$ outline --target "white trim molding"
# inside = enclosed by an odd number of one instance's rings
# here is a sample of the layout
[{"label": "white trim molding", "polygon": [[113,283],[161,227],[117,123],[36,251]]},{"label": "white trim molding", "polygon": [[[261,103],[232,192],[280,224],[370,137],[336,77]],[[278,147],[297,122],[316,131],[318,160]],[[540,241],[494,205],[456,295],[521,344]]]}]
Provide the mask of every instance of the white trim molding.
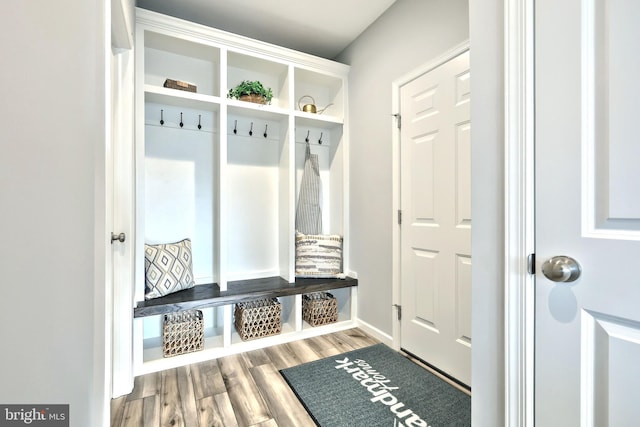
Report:
[{"label": "white trim molding", "polygon": [[361,329],[367,333],[380,341],[389,347],[393,347],[394,343],[393,337],[370,324],[358,318],[356,320],[357,327]]},{"label": "white trim molding", "polygon": [[528,273],[528,256],[535,253],[534,240],[534,45],[534,0],[505,0],[505,196],[505,341],[505,425],[512,427],[534,427],[534,276]]}]

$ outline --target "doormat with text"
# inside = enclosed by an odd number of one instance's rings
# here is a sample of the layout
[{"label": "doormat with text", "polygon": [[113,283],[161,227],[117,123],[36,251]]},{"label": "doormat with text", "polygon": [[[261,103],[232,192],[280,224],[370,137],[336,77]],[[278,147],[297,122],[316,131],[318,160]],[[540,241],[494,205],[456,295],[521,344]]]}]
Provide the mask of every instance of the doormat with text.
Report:
[{"label": "doormat with text", "polygon": [[372,346],[315,361],[280,371],[316,423],[320,427],[427,426],[433,427],[454,426],[471,426],[471,397],[383,344]]}]

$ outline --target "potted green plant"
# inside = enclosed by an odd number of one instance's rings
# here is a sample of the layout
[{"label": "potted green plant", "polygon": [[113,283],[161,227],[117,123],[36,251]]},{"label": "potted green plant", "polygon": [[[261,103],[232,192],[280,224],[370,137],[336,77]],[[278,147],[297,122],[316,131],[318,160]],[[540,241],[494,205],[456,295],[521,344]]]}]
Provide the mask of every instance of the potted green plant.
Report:
[{"label": "potted green plant", "polygon": [[254,81],[244,80],[234,88],[229,90],[228,94],[228,98],[233,98],[256,103],[265,104],[270,104],[273,97],[273,94],[271,88],[265,88],[260,81]]}]

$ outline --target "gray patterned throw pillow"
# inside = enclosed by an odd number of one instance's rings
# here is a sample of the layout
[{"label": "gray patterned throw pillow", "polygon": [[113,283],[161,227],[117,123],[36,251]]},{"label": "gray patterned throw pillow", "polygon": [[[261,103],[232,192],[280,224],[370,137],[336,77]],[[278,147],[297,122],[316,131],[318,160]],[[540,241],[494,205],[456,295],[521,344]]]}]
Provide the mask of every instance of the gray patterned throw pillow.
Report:
[{"label": "gray patterned throw pillow", "polygon": [[178,242],[165,244],[151,245],[145,244],[145,300],[156,298],[185,289],[193,287],[195,284],[192,271],[192,263],[191,242],[189,238]]}]

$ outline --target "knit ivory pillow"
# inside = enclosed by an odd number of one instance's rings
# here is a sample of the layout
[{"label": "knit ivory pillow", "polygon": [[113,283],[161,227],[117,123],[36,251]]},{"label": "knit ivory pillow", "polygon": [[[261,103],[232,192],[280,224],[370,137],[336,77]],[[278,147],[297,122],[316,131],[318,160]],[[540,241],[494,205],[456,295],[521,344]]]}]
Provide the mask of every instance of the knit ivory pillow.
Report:
[{"label": "knit ivory pillow", "polygon": [[309,277],[318,278],[345,278],[342,269],[342,248],[343,238],[338,235],[307,235],[297,232],[296,239],[295,276],[301,278]]},{"label": "knit ivory pillow", "polygon": [[145,299],[151,299],[156,298],[185,289],[193,287],[195,284],[192,271],[192,263],[191,242],[189,238],[178,242],[165,244],[149,245],[145,244]]}]

